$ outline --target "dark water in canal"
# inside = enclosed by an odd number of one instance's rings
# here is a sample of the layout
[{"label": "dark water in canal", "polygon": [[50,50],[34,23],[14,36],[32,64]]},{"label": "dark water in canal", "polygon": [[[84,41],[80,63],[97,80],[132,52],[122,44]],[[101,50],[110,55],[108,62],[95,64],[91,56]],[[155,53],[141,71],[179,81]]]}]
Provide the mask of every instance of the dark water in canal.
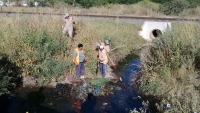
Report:
[{"label": "dark water in canal", "polygon": [[145,108],[147,109],[147,113],[150,113],[150,110],[142,105],[143,98],[138,95],[136,85],[129,85],[131,78],[135,76],[138,76],[140,69],[138,66],[140,64],[140,60],[137,59],[132,61],[122,69],[119,71],[123,74],[122,75],[121,79],[124,84],[124,85],[123,89],[113,94],[107,95],[109,96],[99,97],[93,96],[92,94],[88,94],[88,98],[84,101],[82,101],[78,99],[72,99],[72,97],[66,95],[60,96],[58,96],[58,93],[52,88],[42,88],[26,87],[22,87],[16,90],[15,93],[17,95],[11,96],[5,95],[0,97],[0,113],[129,113],[131,109],[132,110],[134,109],[139,111],[139,108]]}]

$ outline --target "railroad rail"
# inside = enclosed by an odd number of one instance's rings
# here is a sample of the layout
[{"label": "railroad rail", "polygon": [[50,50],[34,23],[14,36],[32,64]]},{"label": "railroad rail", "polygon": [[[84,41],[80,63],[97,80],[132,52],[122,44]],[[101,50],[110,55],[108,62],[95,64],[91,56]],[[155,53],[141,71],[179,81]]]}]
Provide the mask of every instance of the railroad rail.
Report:
[{"label": "railroad rail", "polygon": [[[113,19],[117,18],[122,19],[126,19],[141,20],[147,20],[162,21],[189,21],[200,22],[200,19],[192,19],[176,18],[169,18],[153,17],[149,17],[133,16],[122,16],[106,15],[94,15],[78,14],[72,14],[73,16],[78,17],[86,17],[101,18],[109,18]],[[28,12],[0,12],[0,14],[7,14],[5,15],[14,14],[20,14],[35,15],[63,15],[65,14],[57,13],[44,13]]]}]

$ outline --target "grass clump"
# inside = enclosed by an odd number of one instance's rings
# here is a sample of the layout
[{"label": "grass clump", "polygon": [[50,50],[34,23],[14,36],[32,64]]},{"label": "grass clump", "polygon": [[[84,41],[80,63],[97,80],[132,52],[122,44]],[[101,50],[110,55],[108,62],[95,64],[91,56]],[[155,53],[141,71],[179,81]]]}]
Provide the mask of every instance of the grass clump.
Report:
[{"label": "grass clump", "polygon": [[104,78],[96,78],[92,80],[91,83],[93,85],[98,86],[102,86],[106,84],[109,80]]},{"label": "grass clump", "polygon": [[[159,111],[167,113],[172,112],[182,112],[186,113],[191,112],[200,112],[200,92],[198,88],[196,88],[200,86],[199,71],[200,68],[198,67],[200,54],[200,26],[196,23],[188,23],[184,24],[182,23],[180,24],[174,24],[172,28],[165,34],[159,38],[154,40],[152,44],[142,51],[141,56],[141,60],[143,68],[142,69],[142,75],[140,79],[140,90],[147,94],[156,96],[161,98],[161,102],[156,104]],[[167,104],[171,104],[171,107],[168,111],[166,107]]]},{"label": "grass clump", "polygon": [[4,17],[0,17],[0,25],[1,29],[0,32],[1,36],[0,41],[0,50],[3,54],[7,55],[10,61],[16,64],[21,70],[21,77],[35,77],[39,85],[46,84],[67,72],[66,76],[73,75],[75,71],[74,69],[74,65],[72,62],[72,53],[79,43],[82,43],[84,46],[84,50],[88,60],[86,64],[86,77],[95,78],[96,65],[97,61],[97,53],[95,50],[96,46],[95,45],[96,41],[99,40],[110,39],[111,45],[110,44],[111,50],[110,55],[116,62],[122,59],[134,49],[137,45],[146,42],[138,36],[138,28],[135,26],[120,22],[113,21],[83,20],[77,20],[75,25],[77,34],[74,41],[72,49],[70,49],[71,41],[67,37],[62,34],[62,29],[61,27],[63,23],[62,16],[40,16],[42,15],[34,16],[24,16],[16,15],[18,16]]}]

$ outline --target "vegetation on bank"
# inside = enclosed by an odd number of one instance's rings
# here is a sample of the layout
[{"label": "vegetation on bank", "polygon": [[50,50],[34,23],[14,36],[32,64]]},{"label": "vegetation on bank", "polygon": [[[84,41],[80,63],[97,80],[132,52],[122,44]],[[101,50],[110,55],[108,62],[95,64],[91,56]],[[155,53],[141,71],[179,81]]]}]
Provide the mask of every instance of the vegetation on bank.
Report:
[{"label": "vegetation on bank", "polygon": [[[176,2],[178,1],[181,5],[181,2],[188,2],[187,4],[191,7],[195,7],[199,5],[200,5],[199,1],[197,0],[167,0],[169,1],[163,0],[38,0],[40,1],[36,0],[29,0],[30,1],[26,1],[28,5],[32,7],[34,6],[34,2],[38,1],[37,2],[39,3],[39,6],[45,7],[45,6],[49,7],[53,7],[57,4],[61,3],[65,3],[70,5],[74,5],[78,7],[89,8],[94,6],[98,7],[100,6],[104,6],[110,4],[135,4],[139,2],[150,2],[159,3],[159,4],[164,6],[166,4],[164,3],[172,2]],[[10,2],[16,2],[18,6],[19,5],[21,5],[19,4],[23,1],[17,0],[10,0]],[[6,2],[8,1],[4,0],[2,1]],[[23,4],[25,2],[24,0]]]},{"label": "vegetation on bank", "polygon": [[[133,50],[136,46],[144,43],[144,40],[138,36],[139,27],[118,21],[119,20],[114,21],[86,20],[76,20],[75,28],[76,28],[75,42],[70,50],[71,41],[63,35],[61,27],[63,23],[63,16],[32,16],[20,17],[20,15],[16,16],[8,17],[1,17],[0,22],[0,38],[0,50],[1,54],[7,57],[11,63],[15,64],[15,66],[19,68],[20,72],[19,72],[18,76],[25,77],[30,76],[37,79],[38,84],[42,85],[47,84],[54,79],[54,80],[58,77],[65,74],[67,76],[74,73],[74,65],[72,62],[72,52],[76,46],[77,47],[78,43],[82,43],[88,60],[86,64],[86,77],[91,78],[95,78],[96,74],[97,62],[97,52],[95,51],[96,45],[96,41],[99,40],[109,39],[111,48],[110,57],[116,62],[122,59]],[[5,79],[1,79],[5,82],[1,82],[2,86],[6,88],[10,80],[6,78],[7,74],[0,73]],[[9,73],[6,69],[5,72]]]},{"label": "vegetation on bank", "polygon": [[[34,7],[3,7],[2,11],[9,12],[29,12],[50,13],[56,13],[63,14],[67,13],[74,14],[84,14],[105,15],[119,15],[134,16],[138,16],[159,17],[171,17],[178,16],[184,18],[199,18],[199,8],[200,2],[198,2],[198,0],[194,1],[190,0],[171,0],[167,1],[157,0],[126,0],[122,0],[122,2],[114,2],[116,0],[111,0],[112,2],[100,3],[108,0],[89,0],[91,2],[95,2],[88,6],[83,4],[80,3],[84,3],[82,2],[90,3],[85,1],[87,1],[88,0],[83,0],[79,3],[80,1],[75,0],[75,5],[73,5],[74,0],[63,0],[65,1],[59,0],[51,0],[54,1],[53,7],[50,2],[50,1],[46,0],[42,0],[39,7],[38,8]],[[132,3],[122,3],[124,2],[134,2]],[[28,4],[30,5],[28,6],[33,6],[33,2],[32,5]]]},{"label": "vegetation on bank", "polygon": [[[171,113],[171,112],[176,113],[180,113],[180,112],[184,113],[199,112],[200,110],[200,72],[199,74],[200,68],[200,27],[198,23],[190,23],[186,23],[174,24],[171,29],[164,34],[159,38],[153,40],[152,44],[144,49],[141,54],[142,70],[142,75],[140,79],[139,78],[140,84],[140,90],[148,95],[153,95],[161,99],[161,102],[156,104],[157,107],[160,112]],[[167,104],[170,104],[171,106],[168,110],[167,108]]]}]

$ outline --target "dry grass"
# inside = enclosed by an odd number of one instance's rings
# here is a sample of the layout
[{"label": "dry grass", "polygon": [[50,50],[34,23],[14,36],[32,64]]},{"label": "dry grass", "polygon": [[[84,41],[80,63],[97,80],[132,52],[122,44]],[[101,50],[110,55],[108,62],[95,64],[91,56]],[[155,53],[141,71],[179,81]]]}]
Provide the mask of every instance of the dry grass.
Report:
[{"label": "dry grass", "polygon": [[[165,34],[160,38],[154,40],[152,45],[148,47],[143,51],[141,55],[141,59],[143,67],[142,72],[143,74],[140,79],[141,83],[140,87],[143,92],[147,94],[153,95],[158,97],[162,97],[162,101],[156,105],[161,112],[169,113],[174,112],[172,113],[177,113],[184,112],[182,113],[199,112],[200,110],[200,92],[198,87],[200,87],[199,70],[199,66],[198,68],[199,62],[200,38],[200,28],[199,24],[195,23],[188,23],[184,24],[182,23],[173,25],[172,30]],[[168,111],[166,107],[167,103],[171,104],[171,107]]]},{"label": "dry grass", "polygon": [[188,9],[184,11],[180,14],[180,17],[187,18],[195,19],[199,19],[200,17],[200,6],[196,7],[198,8],[194,8]]},{"label": "dry grass", "polygon": [[[78,14],[82,14],[101,15],[117,15],[136,16],[142,16],[155,17],[164,16],[164,15],[158,12],[159,8],[159,4],[154,3],[149,1],[142,1],[138,3],[131,5],[115,5],[111,4],[104,6],[96,7],[92,7],[88,9],[84,8],[76,7],[73,8],[72,6],[62,3],[64,4],[57,4],[54,9],[49,7],[39,7],[38,10],[39,13],[59,13],[63,14],[68,13],[72,14],[73,13]],[[35,7],[3,7],[3,11],[7,12],[11,11],[12,12],[37,12],[37,8]]]},{"label": "dry grass", "polygon": [[44,13],[63,14],[68,13],[73,14],[77,14],[96,15],[106,15],[125,16],[133,16],[152,17],[167,17],[165,18],[174,17],[179,17],[189,19],[198,19],[200,18],[199,13],[200,8],[199,7],[190,9],[188,9],[184,11],[178,15],[177,16],[173,15],[173,16],[163,14],[160,10],[160,5],[162,4],[155,3],[148,0],[144,0],[135,4],[128,5],[114,4],[110,4],[103,6],[87,8],[75,7],[72,6],[64,3],[60,3],[56,4],[54,8],[48,7],[38,7],[38,9],[35,7],[3,7],[3,11],[6,12],[32,12],[36,13],[36,12],[40,13]]}]

